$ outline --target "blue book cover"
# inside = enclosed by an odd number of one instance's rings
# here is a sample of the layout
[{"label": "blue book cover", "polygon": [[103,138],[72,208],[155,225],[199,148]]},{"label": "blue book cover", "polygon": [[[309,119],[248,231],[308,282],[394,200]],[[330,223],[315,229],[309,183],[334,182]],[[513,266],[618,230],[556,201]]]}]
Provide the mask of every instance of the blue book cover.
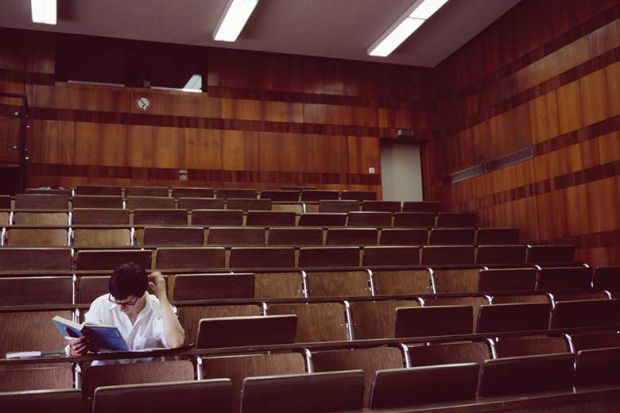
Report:
[{"label": "blue book cover", "polygon": [[52,320],[63,337],[73,337],[78,338],[84,336],[90,341],[91,350],[96,352],[101,351],[130,351],[118,328],[111,326],[80,324],[56,315]]}]

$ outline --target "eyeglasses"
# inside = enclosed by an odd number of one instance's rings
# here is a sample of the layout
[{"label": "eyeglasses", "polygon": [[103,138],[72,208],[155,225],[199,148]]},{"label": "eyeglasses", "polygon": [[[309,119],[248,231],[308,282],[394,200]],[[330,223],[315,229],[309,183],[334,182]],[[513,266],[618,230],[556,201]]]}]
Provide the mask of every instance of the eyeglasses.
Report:
[{"label": "eyeglasses", "polygon": [[114,304],[121,306],[134,306],[137,302],[139,299],[139,297],[134,298],[133,300],[127,301],[119,301],[115,300],[113,296],[110,293],[108,296],[108,301],[109,301]]}]

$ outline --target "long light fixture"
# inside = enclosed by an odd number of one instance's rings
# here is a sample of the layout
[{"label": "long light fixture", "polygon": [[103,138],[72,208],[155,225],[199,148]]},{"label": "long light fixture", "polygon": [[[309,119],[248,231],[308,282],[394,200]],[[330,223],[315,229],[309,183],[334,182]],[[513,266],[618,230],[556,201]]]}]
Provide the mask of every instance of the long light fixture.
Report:
[{"label": "long light fixture", "polygon": [[57,24],[57,0],[31,0],[31,4],[32,20],[34,23],[38,23],[54,25]]},{"label": "long light fixture", "polygon": [[429,18],[443,6],[449,0],[417,0],[406,12],[379,37],[368,49],[368,54],[372,56],[387,57],[399,46]]},{"label": "long light fixture", "polygon": [[257,4],[259,0],[230,0],[223,15],[217,26],[213,36],[215,41],[235,42],[238,37]]}]

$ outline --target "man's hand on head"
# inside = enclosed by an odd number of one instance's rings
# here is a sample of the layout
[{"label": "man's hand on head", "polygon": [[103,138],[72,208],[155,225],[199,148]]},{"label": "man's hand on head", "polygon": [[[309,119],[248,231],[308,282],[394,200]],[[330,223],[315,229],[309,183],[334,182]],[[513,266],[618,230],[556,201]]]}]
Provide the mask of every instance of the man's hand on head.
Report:
[{"label": "man's hand on head", "polygon": [[167,298],[166,291],[166,281],[161,272],[155,271],[148,276],[148,288],[149,292],[153,294],[161,300],[163,298]]}]

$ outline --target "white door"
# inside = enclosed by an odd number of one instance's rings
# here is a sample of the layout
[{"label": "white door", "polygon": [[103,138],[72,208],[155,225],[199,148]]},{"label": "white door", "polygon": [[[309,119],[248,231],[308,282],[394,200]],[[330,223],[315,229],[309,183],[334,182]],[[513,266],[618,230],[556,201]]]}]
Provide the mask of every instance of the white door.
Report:
[{"label": "white door", "polygon": [[381,144],[381,165],[382,187],[382,199],[390,201],[423,201],[422,174],[420,150],[420,145],[414,144],[393,144]]}]

